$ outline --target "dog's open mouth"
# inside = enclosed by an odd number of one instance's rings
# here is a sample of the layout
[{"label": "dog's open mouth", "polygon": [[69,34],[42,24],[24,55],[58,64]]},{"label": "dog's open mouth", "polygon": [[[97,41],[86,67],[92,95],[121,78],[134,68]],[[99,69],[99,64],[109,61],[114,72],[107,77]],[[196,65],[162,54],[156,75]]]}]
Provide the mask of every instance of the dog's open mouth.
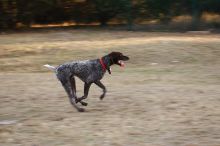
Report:
[{"label": "dog's open mouth", "polygon": [[125,63],[121,60],[119,60],[118,63],[121,67],[124,67],[125,65]]}]

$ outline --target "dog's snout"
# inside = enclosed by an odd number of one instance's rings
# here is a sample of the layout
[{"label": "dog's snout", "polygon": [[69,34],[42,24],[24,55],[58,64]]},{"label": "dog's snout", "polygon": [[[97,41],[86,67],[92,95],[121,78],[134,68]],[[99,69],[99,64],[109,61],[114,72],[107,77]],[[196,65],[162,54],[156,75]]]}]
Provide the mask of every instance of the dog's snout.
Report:
[{"label": "dog's snout", "polygon": [[123,60],[126,61],[130,59],[129,57],[125,56],[123,56]]}]

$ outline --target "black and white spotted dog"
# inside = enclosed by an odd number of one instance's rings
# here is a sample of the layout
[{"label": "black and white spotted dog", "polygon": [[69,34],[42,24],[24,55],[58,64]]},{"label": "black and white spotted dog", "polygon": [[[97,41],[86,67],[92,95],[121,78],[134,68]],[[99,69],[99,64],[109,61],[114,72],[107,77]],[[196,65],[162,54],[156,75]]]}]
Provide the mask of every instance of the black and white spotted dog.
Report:
[{"label": "black and white spotted dog", "polygon": [[[94,83],[98,86],[103,89],[103,93],[100,97],[101,101],[103,99],[106,93],[106,89],[104,85],[100,81],[103,77],[106,71],[106,69],[110,75],[111,71],[110,66],[116,64],[120,66],[124,66],[124,62],[122,61],[126,61],[129,60],[129,57],[123,55],[122,53],[118,52],[113,52],[99,59],[80,61],[74,61],[65,63],[56,67],[51,66],[47,64],[43,65],[51,70],[55,71],[57,78],[59,79],[68,95],[69,98],[71,103],[79,112],[83,112],[85,110],[82,108],[80,108],[75,104],[79,102],[84,106],[87,106],[87,103],[82,101],[82,100],[87,98],[89,90],[90,87],[92,83]],[[79,98],[76,97],[76,93],[75,76],[81,79],[84,83],[84,96],[83,96]]]}]

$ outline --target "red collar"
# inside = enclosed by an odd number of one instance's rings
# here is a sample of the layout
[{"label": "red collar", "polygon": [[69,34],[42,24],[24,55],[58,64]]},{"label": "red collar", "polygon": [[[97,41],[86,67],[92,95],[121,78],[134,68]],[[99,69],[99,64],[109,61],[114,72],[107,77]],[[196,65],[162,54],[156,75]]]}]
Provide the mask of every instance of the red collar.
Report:
[{"label": "red collar", "polygon": [[104,72],[106,70],[106,66],[101,57],[99,60],[103,70]]}]

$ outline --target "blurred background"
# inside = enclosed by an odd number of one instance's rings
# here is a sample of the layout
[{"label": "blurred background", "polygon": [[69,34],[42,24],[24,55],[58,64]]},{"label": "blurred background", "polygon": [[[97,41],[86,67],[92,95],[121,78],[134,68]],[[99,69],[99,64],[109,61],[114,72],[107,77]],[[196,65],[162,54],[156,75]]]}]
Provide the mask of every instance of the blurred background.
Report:
[{"label": "blurred background", "polygon": [[136,29],[149,26],[151,30],[155,28],[156,30],[160,29],[169,30],[169,29],[176,30],[198,30],[210,28],[211,29],[215,29],[220,27],[220,0],[144,0],[31,0],[33,1],[25,0],[0,0],[0,29],[8,29],[53,26],[70,26],[99,25],[103,26],[110,25],[126,25],[128,29]]},{"label": "blurred background", "polygon": [[[0,0],[0,146],[142,146],[220,146],[220,141],[220,28],[220,0]],[[108,91],[104,100],[98,100],[102,90],[95,85],[91,86],[88,98],[84,100],[88,103],[84,113],[78,113],[70,104],[66,93],[54,74],[42,65],[47,64],[56,66],[68,61],[77,60],[97,59],[113,51],[120,51],[131,59],[125,63],[125,69],[116,65],[112,66],[112,75],[106,73],[102,81]],[[83,93],[83,83],[76,77],[77,97],[81,97]]]}]

